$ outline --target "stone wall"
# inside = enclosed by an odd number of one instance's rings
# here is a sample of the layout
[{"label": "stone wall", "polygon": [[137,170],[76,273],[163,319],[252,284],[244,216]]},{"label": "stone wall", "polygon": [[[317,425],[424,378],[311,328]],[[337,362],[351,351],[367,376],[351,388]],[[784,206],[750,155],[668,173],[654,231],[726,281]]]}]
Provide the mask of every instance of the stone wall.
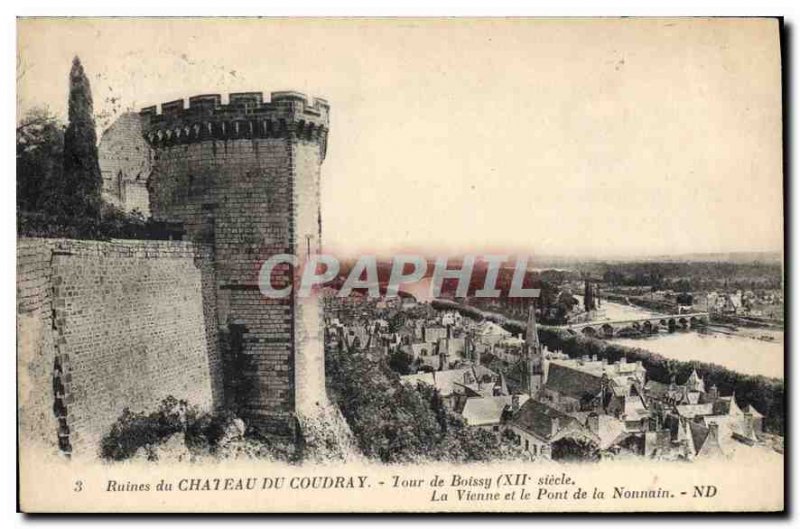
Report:
[{"label": "stone wall", "polygon": [[53,409],[54,404],[53,375],[55,351],[52,327],[52,249],[56,241],[37,239],[19,239],[17,243],[17,340],[19,427],[20,438],[28,441],[19,443],[20,450],[45,448],[56,454],[58,425]]},{"label": "stone wall", "polygon": [[120,241],[106,242],[48,239],[19,239],[17,252],[18,356],[20,379],[20,433],[35,444],[58,445],[63,452],[95,456],[100,440],[125,407],[140,411],[152,410],[165,396],[172,395],[208,410],[221,403],[222,389],[216,318],[216,304],[210,248],[185,242],[151,241]]},{"label": "stone wall", "polygon": [[150,148],[142,134],[142,120],[138,113],[129,112],[120,115],[110,127],[103,132],[98,147],[98,158],[103,181],[103,196],[105,200],[114,204],[126,211],[138,210],[145,216],[149,216],[149,198],[146,186],[151,168],[151,159]]}]

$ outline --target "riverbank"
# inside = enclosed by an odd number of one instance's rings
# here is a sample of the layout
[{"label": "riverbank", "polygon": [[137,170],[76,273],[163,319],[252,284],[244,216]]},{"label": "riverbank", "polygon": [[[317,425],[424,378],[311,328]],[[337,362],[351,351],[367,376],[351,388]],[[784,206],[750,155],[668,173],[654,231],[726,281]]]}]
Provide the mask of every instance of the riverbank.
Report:
[{"label": "riverbank", "polygon": [[[784,353],[783,344],[784,338],[782,330],[759,327],[739,327],[729,323],[713,322],[706,327],[689,331],[678,329],[673,332],[662,331],[655,334],[638,333],[628,328],[627,333],[621,333],[606,341],[633,347],[639,347],[675,360],[686,361],[698,361],[716,364],[740,373],[750,375],[761,375],[774,378],[784,378]],[[635,305],[604,301],[591,321],[600,323],[606,320],[622,320],[630,318],[664,316],[647,308],[641,308]]]}]

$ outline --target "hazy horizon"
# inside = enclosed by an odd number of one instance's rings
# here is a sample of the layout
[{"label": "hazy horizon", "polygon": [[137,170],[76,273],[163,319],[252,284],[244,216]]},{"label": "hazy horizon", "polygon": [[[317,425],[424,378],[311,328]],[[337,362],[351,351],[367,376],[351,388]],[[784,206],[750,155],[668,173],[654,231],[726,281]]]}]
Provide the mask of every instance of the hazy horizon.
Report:
[{"label": "hazy horizon", "polygon": [[322,168],[323,240],[327,250],[342,255],[412,251],[419,253],[495,253],[581,259],[641,259],[673,255],[783,251],[781,89],[777,21],[773,19],[674,19],[312,20],[20,19],[19,26],[18,114],[44,104],[62,118],[66,116],[67,77],[73,55],[79,55],[92,83],[96,113],[102,117],[203,93],[262,91],[296,90],[327,99],[332,104],[328,156]]}]

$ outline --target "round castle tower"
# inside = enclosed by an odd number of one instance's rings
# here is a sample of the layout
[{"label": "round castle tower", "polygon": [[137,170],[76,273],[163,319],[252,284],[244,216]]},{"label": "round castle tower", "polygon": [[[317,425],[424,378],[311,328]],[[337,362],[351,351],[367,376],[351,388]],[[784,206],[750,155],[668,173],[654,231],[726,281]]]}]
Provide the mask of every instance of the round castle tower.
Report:
[{"label": "round castle tower", "polygon": [[[310,253],[320,252],[320,168],[325,157],[329,119],[329,105],[323,99],[310,99],[297,92],[272,92],[270,101],[264,101],[261,93],[232,93],[224,106],[219,95],[192,96],[186,108],[183,99],[162,104],[160,114],[153,106],[141,110],[144,137],[152,148],[152,171],[148,185],[152,215],[155,220],[183,223],[186,239],[212,245],[215,257],[216,307],[205,308],[216,311],[220,332],[225,404],[238,412],[249,424],[264,432],[293,433],[298,418],[315,415],[318,409],[326,406],[321,304],[316,298],[267,299],[259,292],[258,279],[261,263],[274,254],[293,254],[303,263]],[[287,266],[272,276],[276,288],[292,282],[293,271]]]}]

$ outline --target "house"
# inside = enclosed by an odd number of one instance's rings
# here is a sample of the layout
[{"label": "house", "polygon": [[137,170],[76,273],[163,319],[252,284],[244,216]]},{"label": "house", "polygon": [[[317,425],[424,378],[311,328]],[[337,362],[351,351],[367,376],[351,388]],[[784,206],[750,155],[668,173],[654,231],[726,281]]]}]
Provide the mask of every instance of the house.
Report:
[{"label": "house", "polygon": [[468,426],[478,428],[490,430],[496,432],[500,431],[503,422],[508,416],[518,410],[521,405],[528,401],[530,397],[524,393],[517,395],[504,395],[480,397],[471,397],[466,399],[461,414]]},{"label": "house", "polygon": [[[648,381],[645,385],[645,391],[649,399],[652,399],[665,402],[672,405],[695,405],[706,401],[706,390],[704,381],[694,369],[684,384],[680,385],[675,383],[674,375],[669,385],[654,381]],[[712,388],[716,393],[716,388]]]},{"label": "house", "polygon": [[585,424],[588,429],[598,437],[598,445],[601,450],[606,450],[618,444],[629,435],[626,429],[625,422],[610,415],[593,412],[587,415]]},{"label": "house", "polygon": [[488,345],[494,345],[504,339],[511,337],[512,333],[504,329],[499,325],[490,321],[484,321],[476,328],[476,341]]},{"label": "house", "polygon": [[446,326],[453,326],[460,327],[463,321],[463,317],[460,312],[456,311],[447,311],[442,314],[441,319],[441,325]]},{"label": "house", "polygon": [[524,403],[517,412],[513,414],[508,424],[508,428],[513,435],[517,444],[533,455],[547,459],[551,458],[554,445],[563,440],[568,440],[582,442],[599,448],[601,442],[599,437],[583,425],[575,418],[542,402],[531,399]]},{"label": "house", "polygon": [[467,339],[463,337],[458,338],[447,337],[443,338],[440,338],[437,343],[437,351],[441,354],[447,355],[450,362],[461,359],[467,359]]},{"label": "house", "polygon": [[445,327],[437,325],[429,325],[422,328],[422,341],[432,343],[436,343],[440,339],[448,337],[448,329]]},{"label": "house", "polygon": [[622,422],[627,432],[643,432],[649,430],[648,421],[651,415],[646,398],[644,386],[646,371],[640,363],[628,363],[624,358],[617,362],[610,364],[603,360],[585,358],[579,359],[550,359],[545,368],[546,380],[542,394],[542,400],[565,413],[578,417],[582,417],[589,412],[610,416]]},{"label": "house", "polygon": [[509,364],[513,364],[523,359],[524,354],[525,340],[519,337],[511,336],[500,340],[492,346],[491,353],[497,358]]},{"label": "house", "polygon": [[695,451],[695,457],[704,458],[719,457],[725,455],[720,442],[718,425],[715,423],[689,422],[690,432],[693,447]]},{"label": "house", "polygon": [[719,395],[718,388],[714,384],[707,392],[705,382],[694,369],[683,385],[676,385],[674,379],[669,385],[661,384],[648,384],[648,398],[653,402],[663,403],[666,407],[665,421],[671,430],[673,441],[685,443],[687,455],[691,457],[703,457],[711,455],[725,455],[730,452],[733,441],[752,445],[756,443],[763,427],[763,416],[749,404],[743,411],[737,404],[735,394],[725,397]]},{"label": "house", "polygon": [[400,350],[412,356],[413,360],[421,366],[426,366],[430,370],[436,370],[440,369],[441,361],[436,351],[436,344],[421,342],[415,342],[417,343],[404,344],[400,346]]},{"label": "house", "polygon": [[371,333],[367,326],[363,325],[350,325],[345,328],[343,337],[345,345],[348,350],[362,350],[368,347],[369,341]]},{"label": "house", "polygon": [[416,386],[419,382],[427,384],[437,389],[447,405],[452,409],[458,409],[468,397],[488,397],[509,394],[503,377],[483,366],[470,365],[461,368],[406,375],[400,377],[402,383]]},{"label": "house", "polygon": [[549,364],[547,371],[547,377],[544,387],[543,397],[553,406],[567,413],[588,410],[595,406],[600,396],[602,385],[602,377],[597,374],[577,369],[568,362],[556,361]]},{"label": "house", "polygon": [[736,293],[732,294],[712,292],[707,295],[707,305],[710,312],[725,314],[732,314],[734,315],[741,312],[743,308],[743,296],[741,291],[737,291]]}]

